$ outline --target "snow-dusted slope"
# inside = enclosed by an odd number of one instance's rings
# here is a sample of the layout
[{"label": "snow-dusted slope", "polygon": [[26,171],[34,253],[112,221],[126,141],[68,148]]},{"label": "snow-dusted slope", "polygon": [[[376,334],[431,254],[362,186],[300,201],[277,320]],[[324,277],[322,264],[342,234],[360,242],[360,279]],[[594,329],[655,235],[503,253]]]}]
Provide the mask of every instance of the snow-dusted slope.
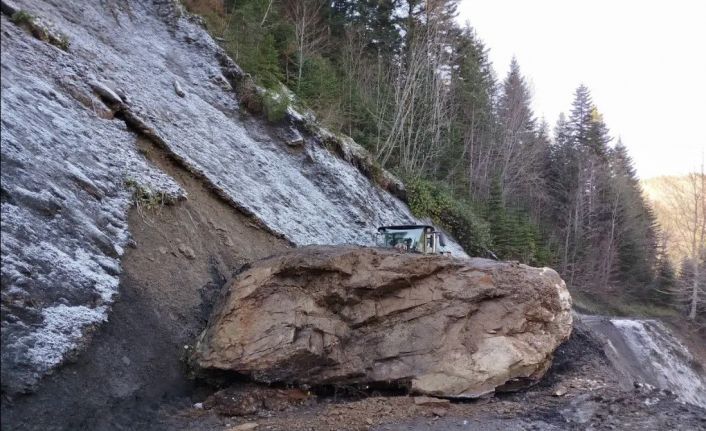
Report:
[{"label": "snow-dusted slope", "polygon": [[706,408],[706,376],[695,367],[692,354],[664,324],[656,320],[648,319],[610,318],[602,316],[580,315],[579,319],[585,323],[604,341],[606,355],[618,373],[620,384],[627,389],[632,389],[635,383],[647,384],[672,391],[683,402]]},{"label": "snow-dusted slope", "polygon": [[[110,113],[91,88],[96,81],[120,94],[138,116],[153,128],[171,152],[235,203],[296,244],[370,244],[377,225],[415,222],[405,204],[372,183],[353,166],[333,155],[311,137],[299,148],[289,148],[272,128],[239,112],[238,100],[223,75],[217,58],[220,50],[207,33],[172,0],[99,1],[24,0],[12,2],[38,17],[66,36],[70,44],[68,53],[37,39],[2,16],[2,333],[3,385],[10,390],[26,389],[83,343],[85,330],[106,319],[114,293],[118,293],[119,259],[129,240],[127,212],[131,203],[127,181],[178,198],[184,193],[172,179],[149,165],[135,145],[136,135]],[[174,92],[175,80],[187,95],[182,98]],[[464,253],[454,244],[456,254]]]}]

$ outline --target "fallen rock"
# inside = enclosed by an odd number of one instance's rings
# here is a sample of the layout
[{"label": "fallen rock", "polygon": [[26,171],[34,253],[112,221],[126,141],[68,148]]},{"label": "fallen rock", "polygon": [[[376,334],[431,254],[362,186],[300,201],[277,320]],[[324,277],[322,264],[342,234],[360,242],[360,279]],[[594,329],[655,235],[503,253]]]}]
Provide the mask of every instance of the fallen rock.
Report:
[{"label": "fallen rock", "polygon": [[180,97],[184,98],[186,94],[185,92],[182,88],[178,80],[175,79],[173,82],[174,89],[176,94]]},{"label": "fallen rock", "polygon": [[207,410],[213,410],[218,414],[224,416],[244,416],[253,415],[263,411],[282,411],[297,405],[301,405],[314,398],[309,393],[298,389],[279,389],[251,386],[239,386],[221,390],[211,395],[203,402],[202,407]]},{"label": "fallen rock", "polygon": [[422,406],[441,407],[447,407],[450,405],[450,401],[448,399],[444,399],[432,397],[422,396],[414,397],[414,404]]},{"label": "fallen rock", "polygon": [[432,415],[436,417],[442,417],[446,415],[447,411],[447,409],[445,408],[433,408],[431,411]]},{"label": "fallen rock", "polygon": [[559,397],[563,396],[567,394],[568,390],[566,387],[560,386],[560,387],[556,389],[553,393],[554,396]]},{"label": "fallen rock", "polygon": [[258,428],[258,424],[254,422],[247,422],[249,423],[245,423],[229,428],[229,431],[250,431],[254,430]]},{"label": "fallen rock", "polygon": [[180,243],[178,246],[178,250],[187,258],[192,260],[195,259],[196,255],[193,249],[190,247],[186,245]]},{"label": "fallen rock", "polygon": [[282,134],[284,139],[288,146],[292,147],[296,147],[300,146],[304,144],[304,139],[297,129],[293,127],[288,127]]},{"label": "fallen rock", "polygon": [[101,99],[110,105],[119,106],[123,104],[123,100],[113,90],[103,83],[98,81],[94,81],[89,84],[96,94],[101,97]]},{"label": "fallen rock", "polygon": [[506,382],[530,384],[536,382],[549,367],[554,349],[568,337],[571,331],[571,299],[563,281],[554,270],[496,261],[401,253],[391,250],[371,248],[311,246],[297,249],[253,264],[251,268],[230,281],[195,349],[193,360],[201,368],[229,370],[248,375],[257,381],[313,385],[367,383],[406,385],[413,393],[447,397],[476,397],[501,389]]}]

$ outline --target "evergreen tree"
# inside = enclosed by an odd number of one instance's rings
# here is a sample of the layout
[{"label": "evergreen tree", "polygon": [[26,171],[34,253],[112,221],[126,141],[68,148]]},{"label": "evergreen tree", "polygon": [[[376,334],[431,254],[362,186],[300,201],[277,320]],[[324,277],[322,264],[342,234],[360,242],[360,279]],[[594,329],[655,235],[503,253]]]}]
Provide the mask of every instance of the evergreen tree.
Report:
[{"label": "evergreen tree", "polygon": [[654,279],[650,285],[649,300],[662,305],[673,306],[676,298],[676,288],[677,278],[675,269],[667,253],[665,245],[661,243],[657,256],[657,261]]},{"label": "evergreen tree", "polygon": [[239,65],[246,71],[252,74],[259,83],[267,87],[274,87],[285,78],[281,68],[280,57],[281,53],[286,50],[291,34],[287,25],[282,21],[277,9],[270,10],[269,0],[244,0],[236,2],[228,1],[221,7],[216,9],[213,14],[206,15],[209,28],[217,28],[218,33],[225,41],[225,47]]},{"label": "evergreen tree", "polygon": [[499,171],[496,175],[500,178],[505,196],[514,199],[518,195],[522,185],[526,183],[528,178],[534,176],[532,169],[538,167],[534,160],[540,156],[534,146],[536,140],[535,123],[534,115],[531,108],[531,98],[529,89],[521,73],[517,60],[513,57],[508,74],[502,85],[498,106],[499,138],[499,145],[496,164]]},{"label": "evergreen tree", "polygon": [[626,147],[619,141],[610,154],[614,193],[619,193],[620,216],[618,220],[618,228],[620,244],[618,251],[618,280],[629,288],[636,289],[642,296],[648,296],[647,287],[652,281],[657,260],[657,227],[655,218],[651,209],[645,201],[632,161],[628,154]]},{"label": "evergreen tree", "polygon": [[574,98],[568,121],[569,132],[572,145],[578,150],[587,145],[590,126],[592,121],[593,104],[590,92],[586,86],[581,84],[574,93]]},{"label": "evergreen tree", "polygon": [[[504,80],[498,84],[485,46],[469,25],[462,27],[455,22],[458,0],[289,0],[285,1],[249,0],[214,2],[209,11],[205,2],[189,0],[187,6],[203,14],[210,30],[225,40],[224,48],[260,85],[275,89],[282,81],[297,93],[299,103],[313,110],[321,121],[335,132],[347,133],[373,153],[377,163],[404,176],[410,192],[410,204],[416,214],[428,216],[449,230],[471,253],[484,254],[488,245],[502,258],[534,264],[554,264],[572,289],[619,289],[641,298],[668,303],[662,292],[669,290],[675,272],[657,246],[658,228],[649,206],[645,203],[631,159],[620,141],[612,148],[611,135],[586,86],[577,87],[568,117],[561,114],[551,139],[546,122],[538,124],[531,107],[531,92],[515,58]],[[682,285],[689,276],[686,267],[680,274]],[[705,273],[692,264],[691,272]]]},{"label": "evergreen tree", "polygon": [[451,86],[452,102],[455,112],[451,144],[440,160],[439,172],[444,175],[442,179],[456,185],[460,193],[467,191],[469,197],[476,198],[486,197],[489,190],[489,184],[483,184],[490,175],[491,166],[488,155],[492,152],[492,134],[494,130],[494,121],[493,102],[495,90],[495,79],[485,46],[476,36],[474,30],[468,25],[455,35],[456,40],[451,63]]},{"label": "evergreen tree", "polygon": [[401,5],[401,0],[333,0],[331,4],[331,20],[333,36],[339,39],[343,39],[347,28],[355,28],[360,34],[361,39],[365,41],[364,43],[367,54],[375,56],[381,55],[391,58],[400,53],[402,39],[398,30],[399,18],[395,12]]}]

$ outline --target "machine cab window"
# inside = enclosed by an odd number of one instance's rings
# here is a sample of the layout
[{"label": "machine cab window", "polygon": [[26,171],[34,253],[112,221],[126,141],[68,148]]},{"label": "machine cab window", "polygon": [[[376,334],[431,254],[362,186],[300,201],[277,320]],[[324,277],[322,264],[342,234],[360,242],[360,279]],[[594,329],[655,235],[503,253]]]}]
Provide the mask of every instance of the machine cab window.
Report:
[{"label": "machine cab window", "polygon": [[400,225],[398,226],[385,226],[378,228],[378,232],[376,241],[378,246],[386,248],[393,248],[403,252],[407,252],[427,254],[432,254],[443,253],[442,249],[445,245],[442,235],[435,230],[433,226],[425,225]]}]

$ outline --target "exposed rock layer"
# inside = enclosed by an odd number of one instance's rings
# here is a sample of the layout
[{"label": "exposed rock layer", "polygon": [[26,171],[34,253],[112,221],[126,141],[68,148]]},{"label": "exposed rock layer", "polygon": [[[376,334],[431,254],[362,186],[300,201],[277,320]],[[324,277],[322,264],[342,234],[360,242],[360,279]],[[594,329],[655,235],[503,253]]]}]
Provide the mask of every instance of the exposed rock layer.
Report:
[{"label": "exposed rock layer", "polygon": [[305,247],[257,263],[231,281],[196,348],[195,359],[200,367],[232,370],[250,375],[258,381],[295,383],[308,385],[385,382],[409,385],[412,392],[452,397],[471,397],[536,381],[548,368],[554,349],[569,336],[571,329],[570,297],[562,280],[554,270],[480,259],[463,259],[400,253],[390,250],[356,247]]},{"label": "exposed rock layer", "polygon": [[[0,133],[2,158],[0,211],[2,216],[2,390],[8,393],[33,391],[41,377],[85,348],[88,333],[106,321],[118,290],[122,255],[132,242],[128,228],[128,210],[143,198],[153,202],[174,201],[192,198],[168,175],[153,166],[136,147],[137,139],[145,136],[237,210],[251,216],[259,226],[296,244],[371,243],[377,225],[417,222],[404,203],[370,180],[371,174],[354,166],[369,156],[353,145],[340,145],[335,154],[322,145],[329,135],[313,127],[309,119],[297,117],[292,124],[271,125],[240,111],[240,100],[228,80],[241,72],[198,22],[174,0],[77,1],[45,0],[2,0],[1,76],[2,98]],[[293,126],[302,137],[294,148],[280,135]],[[42,37],[10,17],[20,10],[35,30],[41,27]]]}]

